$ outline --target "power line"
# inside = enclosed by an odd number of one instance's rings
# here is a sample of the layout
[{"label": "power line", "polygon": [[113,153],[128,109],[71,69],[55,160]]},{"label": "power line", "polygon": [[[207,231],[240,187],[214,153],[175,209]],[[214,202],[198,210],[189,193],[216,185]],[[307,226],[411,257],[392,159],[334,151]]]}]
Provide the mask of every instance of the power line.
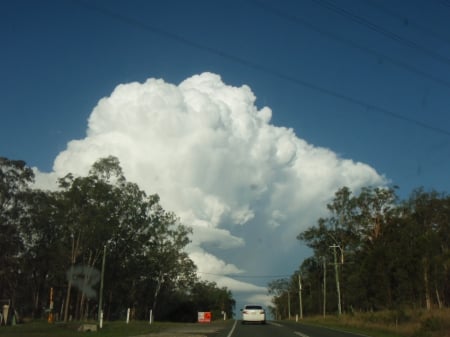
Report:
[{"label": "power line", "polygon": [[264,65],[253,62],[231,54],[218,49],[207,46],[185,38],[177,34],[166,31],[154,26],[126,16],[108,9],[83,0],[72,0],[76,3],[88,9],[139,28],[165,37],[176,41],[197,49],[205,51],[245,66],[265,73],[288,82],[319,92],[362,107],[369,111],[377,111],[396,119],[413,124],[422,128],[438,133],[450,136],[450,131],[440,128],[400,114],[396,112],[361,100],[315,84],[279,72]]},{"label": "power line", "polygon": [[203,274],[215,276],[229,277],[232,278],[259,278],[263,279],[272,278],[282,278],[291,277],[292,275],[255,275],[235,274],[221,274],[205,272],[201,272],[197,271],[198,274]]},{"label": "power line", "polygon": [[440,1],[444,6],[449,7],[450,7],[450,1],[446,0],[442,0]]},{"label": "power line", "polygon": [[450,45],[450,38],[446,35],[430,29],[428,26],[422,25],[397,12],[385,7],[378,2],[373,0],[366,0],[365,4],[366,3],[387,15],[392,17],[400,21],[406,26],[414,27],[435,38],[438,39],[447,44]]},{"label": "power line", "polygon": [[382,27],[368,20],[326,0],[310,0],[319,5],[343,16],[353,21],[393,40],[397,42],[419,51],[443,63],[450,65],[450,59],[446,57],[436,53],[428,49],[423,47],[415,42],[402,37],[401,36]]},{"label": "power line", "polygon": [[425,72],[417,68],[388,56],[368,47],[365,47],[350,40],[342,37],[338,35],[317,27],[295,15],[281,11],[278,9],[259,0],[249,0],[248,2],[266,10],[283,19],[285,19],[319,33],[332,39],[340,42],[366,53],[371,54],[384,61],[387,61],[396,66],[403,69],[434,81],[439,84],[450,88],[450,81],[445,80]]}]

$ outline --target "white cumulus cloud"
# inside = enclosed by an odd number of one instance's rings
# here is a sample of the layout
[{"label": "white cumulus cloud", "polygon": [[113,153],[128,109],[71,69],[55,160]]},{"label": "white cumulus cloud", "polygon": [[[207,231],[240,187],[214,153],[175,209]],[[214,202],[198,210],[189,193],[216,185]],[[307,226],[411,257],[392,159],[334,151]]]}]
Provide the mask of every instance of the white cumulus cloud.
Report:
[{"label": "white cumulus cloud", "polygon": [[253,298],[266,298],[264,285],[239,280],[231,275],[250,273],[254,275],[289,274],[301,263],[300,244],[296,239],[297,234],[324,214],[325,206],[337,189],[345,185],[355,190],[363,186],[386,184],[385,178],[368,165],[339,157],[329,149],[317,147],[298,137],[292,129],[271,125],[272,112],[268,107],[258,108],[255,103],[256,97],[247,85],[236,87],[225,84],[219,75],[203,73],[188,78],[178,85],[168,83],[161,79],[149,79],[143,83],[119,84],[109,96],[101,99],[89,116],[86,138],[69,142],[65,151],[61,152],[55,160],[52,174],[37,173],[37,186],[48,185],[51,177],[64,175],[69,172],[85,175],[96,160],[111,155],[118,157],[128,180],[135,182],[149,193],[159,193],[163,207],[176,213],[186,225],[192,226],[194,231],[189,251],[203,278],[216,281],[220,286],[228,286],[233,292],[246,291],[252,293]]}]

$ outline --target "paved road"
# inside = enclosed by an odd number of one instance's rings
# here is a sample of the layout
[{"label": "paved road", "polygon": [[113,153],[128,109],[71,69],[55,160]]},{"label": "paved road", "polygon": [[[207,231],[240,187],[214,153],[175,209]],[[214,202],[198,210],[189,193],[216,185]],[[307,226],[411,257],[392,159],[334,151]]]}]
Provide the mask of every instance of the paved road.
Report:
[{"label": "paved road", "polygon": [[[348,332],[325,328],[311,326],[293,322],[277,322],[269,321],[266,325],[252,324],[248,324],[242,325],[240,321],[230,321],[229,324],[226,324],[223,329],[215,333],[214,337],[295,337],[371,337],[367,335],[356,334]],[[207,335],[212,337],[213,335]]]}]

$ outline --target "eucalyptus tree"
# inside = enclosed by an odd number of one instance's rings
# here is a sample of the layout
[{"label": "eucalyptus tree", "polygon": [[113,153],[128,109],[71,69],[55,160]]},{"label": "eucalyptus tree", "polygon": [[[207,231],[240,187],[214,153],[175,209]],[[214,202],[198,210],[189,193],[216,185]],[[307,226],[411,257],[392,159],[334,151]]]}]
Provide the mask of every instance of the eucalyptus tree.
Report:
[{"label": "eucalyptus tree", "polygon": [[[189,298],[197,282],[196,267],[186,252],[192,230],[181,223],[179,218],[172,212],[164,210],[157,194],[147,195],[137,184],[126,181],[117,158],[111,156],[95,162],[86,176],[75,176],[70,173],[59,179],[59,189],[53,192],[31,189],[30,185],[33,181],[33,171],[22,161],[15,161],[0,157],[0,243],[2,250],[0,257],[0,298],[20,299],[21,308],[37,313],[39,308],[50,305],[48,296],[50,288],[54,288],[54,311],[59,310],[66,321],[71,314],[75,319],[97,314],[98,283],[102,258],[107,258],[104,273],[105,314],[107,319],[129,307],[140,310],[139,318],[152,309],[156,312],[167,312],[164,299]],[[222,303],[228,311],[231,300],[224,295]]]},{"label": "eucalyptus tree", "polygon": [[29,185],[34,181],[34,175],[32,169],[27,167],[25,162],[20,160],[11,160],[4,157],[0,157],[0,245],[1,249],[0,260],[0,298],[9,299],[15,301],[20,270],[20,257],[23,252],[24,246],[20,231],[20,225],[26,215],[25,209],[27,192],[29,192]]},{"label": "eucalyptus tree", "polygon": [[44,307],[48,308],[50,304],[48,296],[51,288],[54,288],[55,292],[61,292],[57,285],[62,285],[65,278],[60,271],[66,268],[64,256],[65,248],[61,240],[63,233],[63,228],[61,224],[61,214],[58,209],[56,193],[48,191],[36,190],[31,190],[28,195],[27,199],[26,216],[21,224],[21,236],[24,247],[23,253],[21,257],[21,268],[22,276],[20,286],[21,308],[24,313],[31,312],[32,317],[39,316]]},{"label": "eucalyptus tree", "polygon": [[[117,198],[117,186],[113,185],[95,170],[91,170],[87,177],[74,177],[71,173],[59,180],[61,190],[61,210],[65,215],[65,232],[62,240],[68,248],[66,255],[69,263],[67,273],[68,281],[65,301],[64,320],[67,321],[69,313],[69,308],[71,301],[72,286],[75,282],[80,292],[79,301],[77,302],[75,316],[82,317],[85,309],[86,297],[92,297],[96,294],[92,287],[98,282],[98,271],[94,269],[103,251],[104,246],[110,238],[111,230],[117,226],[117,221],[115,209],[120,202]],[[120,185],[121,181],[121,176],[115,176]]]},{"label": "eucalyptus tree", "polygon": [[143,254],[140,260],[142,269],[144,273],[140,281],[145,285],[140,289],[147,289],[146,294],[141,294],[140,298],[146,298],[150,305],[149,306],[154,315],[157,311],[157,306],[159,302],[160,295],[166,291],[172,292],[185,291],[191,287],[196,280],[196,267],[184,249],[190,242],[189,236],[192,232],[191,228],[181,224],[179,218],[172,212],[164,210],[159,203],[159,197],[155,195],[149,198],[147,210],[147,220],[148,224],[146,228],[148,239],[142,246]]},{"label": "eucalyptus tree", "polygon": [[405,204],[405,211],[408,221],[409,231],[416,234],[410,238],[411,248],[408,254],[414,254],[415,265],[419,272],[418,278],[422,281],[421,290],[425,307],[429,310],[434,305],[442,307],[446,301],[448,306],[448,285],[450,281],[450,253],[449,249],[450,239],[450,197],[445,194],[439,193],[435,191],[426,192],[423,188],[415,189]]},{"label": "eucalyptus tree", "polygon": [[[318,220],[316,225],[310,227],[298,235],[297,239],[305,242],[313,251],[317,260],[326,260],[334,266],[334,273],[336,285],[338,309],[340,313],[341,300],[346,307],[360,305],[368,295],[365,291],[366,274],[360,273],[375,242],[380,236],[386,224],[392,216],[392,212],[396,207],[396,200],[395,189],[387,188],[377,188],[367,187],[362,189],[358,195],[353,195],[348,187],[343,187],[336,192],[333,201],[327,205],[329,216]],[[347,265],[352,267],[343,269]],[[358,292],[354,291],[359,288]]]},{"label": "eucalyptus tree", "polygon": [[301,275],[301,290],[302,292],[304,312],[311,314],[323,314],[326,310],[326,292],[323,290],[327,288],[326,271],[326,264],[324,264],[324,260],[315,256],[304,259],[301,265],[299,271],[295,272],[292,277],[298,279],[299,275]]},{"label": "eucalyptus tree", "polygon": [[127,182],[117,158],[112,156],[97,160],[86,177],[75,177],[69,174],[60,180],[62,207],[65,217],[66,232],[64,240],[69,248],[67,252],[70,273],[67,285],[65,318],[67,319],[70,299],[73,282],[82,279],[81,290],[76,312],[78,318],[86,311],[89,297],[96,295],[95,291],[87,292],[97,280],[101,254],[106,251],[105,289],[107,308],[106,313],[107,317],[127,307],[140,311],[139,316],[149,308],[156,310],[161,290],[168,289],[174,291],[178,288],[186,286],[195,279],[195,266],[184,250],[189,241],[190,228],[182,225],[174,213],[164,210],[160,204],[158,195],[147,195],[136,183]]},{"label": "eucalyptus tree", "polygon": [[336,286],[337,312],[341,314],[341,284],[340,280],[345,257],[348,253],[353,255],[351,249],[358,240],[356,228],[357,226],[355,220],[357,212],[355,199],[352,194],[349,188],[343,187],[336,192],[333,201],[327,205],[330,216],[327,218],[320,218],[317,223],[317,226],[313,226],[298,235],[297,239],[306,242],[308,246],[314,250],[314,253],[318,259],[325,259],[328,261],[333,261]]},{"label": "eucalyptus tree", "polygon": [[227,318],[231,318],[235,307],[235,300],[233,299],[231,291],[225,287],[220,287],[214,282],[201,280],[196,282],[193,286],[190,296],[192,300],[193,307],[200,311],[209,311],[212,313],[212,317],[217,319],[226,315]]},{"label": "eucalyptus tree", "polygon": [[289,295],[290,287],[290,283],[288,278],[279,278],[281,279],[276,279],[269,282],[267,286],[268,294],[272,296],[272,302],[274,305],[272,314],[277,318],[281,318],[285,317],[286,318],[290,316],[290,293]]}]

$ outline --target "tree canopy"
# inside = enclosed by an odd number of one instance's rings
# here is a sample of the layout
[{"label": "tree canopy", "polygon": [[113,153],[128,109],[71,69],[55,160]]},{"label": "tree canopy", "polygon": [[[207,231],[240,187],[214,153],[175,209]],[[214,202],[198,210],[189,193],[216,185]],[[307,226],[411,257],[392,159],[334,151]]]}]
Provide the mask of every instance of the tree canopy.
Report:
[{"label": "tree canopy", "polygon": [[[234,302],[231,292],[212,283],[206,283],[197,278],[195,265],[184,249],[190,242],[191,228],[183,224],[175,214],[164,209],[157,194],[148,195],[136,184],[127,181],[117,158],[110,156],[94,163],[87,176],[75,177],[72,173],[60,178],[58,191],[43,191],[30,188],[33,178],[33,172],[24,162],[0,158],[0,243],[2,249],[1,258],[0,298],[10,300],[12,306],[23,315],[38,317],[51,313],[53,317],[61,320],[95,318],[99,308],[99,282],[102,271],[102,260],[105,260],[103,297],[102,308],[106,319],[123,318],[127,308],[131,308],[132,318],[141,319],[148,318],[150,308],[157,320],[196,320],[197,311],[218,310],[225,311],[230,318],[233,314]],[[199,288],[214,296],[199,296]]]},{"label": "tree canopy", "polygon": [[[312,249],[312,256],[304,260],[290,280],[286,280],[287,286],[277,288],[278,292],[273,291],[273,284],[268,285],[269,293],[273,295],[274,311],[286,315],[287,302],[284,298],[289,290],[291,294],[299,294],[300,288],[295,275],[301,275],[304,312],[308,314],[322,314],[339,312],[340,302],[344,312],[359,310],[397,309],[406,306],[418,308],[446,307],[450,306],[450,196],[434,191],[427,192],[422,188],[415,189],[407,200],[400,201],[396,194],[395,188],[379,188],[365,187],[356,196],[346,186],[336,191],[334,198],[328,205],[328,216],[317,220],[316,224],[299,233],[297,239]],[[299,296],[291,296],[290,306],[299,311]]]}]

